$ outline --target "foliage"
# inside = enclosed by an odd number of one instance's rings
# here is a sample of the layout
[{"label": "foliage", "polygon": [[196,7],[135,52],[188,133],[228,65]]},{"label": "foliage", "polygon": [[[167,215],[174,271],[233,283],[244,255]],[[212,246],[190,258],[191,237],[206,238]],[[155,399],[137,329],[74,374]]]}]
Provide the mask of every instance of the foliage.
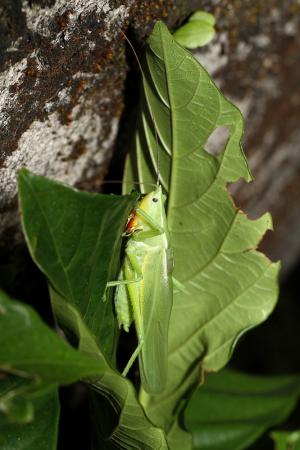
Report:
[{"label": "foliage", "polygon": [[275,442],[275,450],[299,450],[300,448],[300,431],[298,430],[296,431],[277,431],[272,433],[271,435]]},{"label": "foliage", "polygon": [[[183,284],[185,289],[175,291],[170,323],[168,385],[164,393],[159,396],[150,396],[142,392],[140,398],[147,414],[153,422],[167,431],[171,444],[175,449],[181,413],[192,391],[200,380],[200,365],[203,370],[219,370],[227,363],[237,340],[243,332],[264,320],[272,310],[276,301],[278,264],[273,264],[263,255],[255,250],[264,232],[271,227],[271,220],[268,214],[255,221],[251,221],[242,213],[235,208],[226,190],[226,184],[242,177],[248,182],[251,178],[240,144],[243,130],[242,114],[219,92],[207,73],[192,56],[175,42],[164,25],[158,22],[149,40],[149,45],[146,52],[147,70],[144,77],[144,88],[145,96],[136,141],[136,151],[131,154],[127,162],[125,178],[147,183],[155,182],[159,162],[160,181],[168,196],[167,217],[171,243],[174,253],[174,276]],[[205,143],[212,132],[219,126],[228,126],[230,136],[223,152],[217,157],[210,154],[205,150]]]},{"label": "foliage", "polygon": [[91,356],[102,369],[98,371],[98,376],[88,381],[90,387],[91,415],[97,424],[97,428],[94,434],[95,448],[101,448],[105,441],[106,448],[122,448],[125,444],[130,448],[139,443],[147,448],[166,448],[164,434],[148,422],[137,400],[134,388],[130,382],[118,374],[114,352],[116,347],[117,335],[111,298],[103,302],[103,296],[108,280],[116,279],[124,224],[136,203],[137,195],[121,196],[111,196],[81,192],[53,181],[32,174],[26,170],[22,170],[19,177],[19,193],[24,231],[33,258],[46,275],[50,283],[51,300],[54,314],[61,328],[76,341],[80,352]]},{"label": "foliage", "polygon": [[187,22],[176,30],[173,36],[178,43],[187,48],[192,49],[203,46],[207,44],[214,38],[215,34],[215,20],[214,16],[209,13],[202,11],[197,11],[190,16]]},{"label": "foliage", "polygon": [[56,391],[52,391],[36,397],[32,401],[34,408],[34,420],[31,420],[26,423],[20,423],[7,420],[3,414],[0,415],[0,448],[3,450],[27,450],[31,449],[44,450],[55,450],[57,447],[57,439],[59,415],[59,403],[58,396]]},{"label": "foliage", "polygon": [[[186,427],[193,432],[195,448],[207,438],[216,447],[220,434],[219,423],[212,423],[208,430],[203,411],[224,406],[224,396],[230,414],[222,448],[244,448],[245,441],[250,442],[269,426],[283,419],[293,406],[299,387],[293,378],[264,381],[230,373],[207,377],[207,382],[197,390],[187,410],[186,423],[184,417],[188,403],[205,372],[217,371],[227,364],[238,338],[246,331],[266,319],[275,306],[278,290],[277,283],[278,263],[272,263],[256,249],[264,233],[273,226],[268,213],[253,222],[236,209],[225,187],[241,177],[250,182],[251,178],[240,143],[243,131],[243,121],[240,112],[224,97],[198,62],[174,40],[165,26],[158,21],[149,39],[143,77],[143,91],[135,148],[127,160],[124,179],[140,182],[141,192],[145,192],[148,183],[156,183],[157,173],[167,198],[167,220],[174,257],[174,275],[180,284],[175,284],[169,334],[168,369],[167,386],[161,395],[150,395],[140,388],[138,379],[132,376],[133,382],[121,375],[116,350],[120,338],[113,306],[112,289],[107,289],[107,283],[117,279],[122,259],[122,233],[131,211],[136,208],[140,195],[131,192],[121,196],[85,193],[23,170],[19,173],[19,198],[23,229],[32,258],[48,279],[53,314],[60,328],[74,348],[57,337],[28,306],[1,295],[0,312],[1,332],[0,367],[4,374],[0,391],[0,437],[9,441],[7,449],[17,448],[14,438],[19,435],[22,442],[34,442],[34,448],[43,448],[45,439],[50,450],[55,450],[59,407],[57,400],[57,387],[80,379],[88,386],[93,436],[92,448],[121,449],[125,448],[162,449],[192,449],[192,438]],[[236,405],[230,387],[237,385],[233,393],[248,403],[245,419],[254,425],[242,428],[233,438],[230,431]],[[216,157],[204,149],[209,137],[220,125],[228,128],[229,138],[222,153]],[[247,398],[247,392],[259,392],[269,398],[264,407],[254,396]],[[212,400],[207,401],[207,392],[213,387],[218,388]],[[293,392],[293,400],[286,398],[288,388]],[[22,339],[15,332],[15,326],[22,332]],[[38,414],[48,404],[46,415]],[[225,381],[228,390],[218,389]],[[264,423],[259,422],[264,413]]]},{"label": "foliage", "polygon": [[270,427],[284,421],[295,407],[300,391],[300,380],[298,376],[280,377],[262,377],[243,374],[226,369],[217,374],[208,374],[204,383],[193,396],[189,405],[186,416],[186,425],[193,435],[193,449],[210,450],[240,450],[245,449]]}]

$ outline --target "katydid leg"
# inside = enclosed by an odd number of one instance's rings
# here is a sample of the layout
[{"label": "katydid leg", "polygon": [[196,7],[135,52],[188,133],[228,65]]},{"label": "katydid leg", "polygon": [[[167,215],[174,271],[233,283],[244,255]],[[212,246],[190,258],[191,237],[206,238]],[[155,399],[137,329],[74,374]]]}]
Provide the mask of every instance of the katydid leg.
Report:
[{"label": "katydid leg", "polygon": [[125,377],[134,363],[140,352],[142,348],[144,343],[144,339],[141,339],[137,347],[131,356],[124,369],[121,375]]},{"label": "katydid leg", "polygon": [[[163,228],[146,212],[141,208],[137,208],[136,211],[136,213],[142,217],[150,226],[156,232],[155,236],[156,235],[164,234],[165,232]],[[140,232],[139,235],[141,234]]]},{"label": "katydid leg", "polygon": [[[144,342],[143,320],[142,315],[140,300],[133,291],[129,295],[129,297],[133,313],[135,325],[138,341],[138,345],[137,347],[131,356],[123,372],[123,374],[125,377],[131,367],[138,356],[143,346]],[[125,253],[128,260],[127,264],[130,264],[131,269],[133,269],[137,276],[136,280],[142,280],[143,278],[142,273],[140,267],[140,263],[137,257],[136,258],[135,250],[130,247],[127,247]],[[134,289],[132,285],[128,286],[128,290]],[[125,262],[125,272],[126,270],[126,260]]]},{"label": "katydid leg", "polygon": [[[143,346],[144,342],[144,337],[142,319],[142,315],[138,297],[133,301],[134,295],[129,295],[129,301],[130,301],[134,317],[136,330],[138,339],[138,345],[127,363],[125,368],[122,373],[123,376],[126,376],[139,354]],[[136,278],[132,279],[124,279],[113,281],[107,283],[107,287],[117,286],[124,285],[131,285],[140,282],[143,278],[143,276],[140,267],[140,263],[133,249],[127,248],[125,251],[126,256],[125,259],[125,268],[128,263],[136,275]]]}]

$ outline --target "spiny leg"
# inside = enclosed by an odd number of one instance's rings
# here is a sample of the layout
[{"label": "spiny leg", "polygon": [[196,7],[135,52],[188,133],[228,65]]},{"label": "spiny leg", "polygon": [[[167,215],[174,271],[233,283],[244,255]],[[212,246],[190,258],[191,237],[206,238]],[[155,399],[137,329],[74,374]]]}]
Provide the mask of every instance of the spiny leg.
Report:
[{"label": "spiny leg", "polygon": [[131,356],[124,369],[121,375],[125,377],[128,373],[130,369],[134,363],[140,352],[143,346],[145,340],[141,339],[137,347]]},{"label": "spiny leg", "polygon": [[[143,321],[142,314],[140,308],[140,300],[138,296],[132,290],[131,295],[129,295],[133,313],[135,325],[136,330],[138,339],[138,345],[127,363],[125,368],[122,373],[123,376],[126,376],[139,354],[143,346],[144,342]],[[126,251],[126,257],[128,258],[130,266],[133,268],[139,278],[143,280],[143,275],[140,266],[140,264],[136,256],[135,252],[136,251],[127,246]]]},{"label": "spiny leg", "polygon": [[[125,377],[135,361],[139,354],[141,350],[144,343],[143,332],[142,317],[138,302],[138,299],[134,300],[131,294],[130,300],[134,317],[138,338],[139,343],[126,365],[125,369],[123,370],[122,375]],[[143,275],[140,266],[140,264],[135,254],[135,251],[127,247],[125,250],[126,258],[128,258],[128,262],[124,261],[124,268],[128,263],[137,275],[136,278],[128,280],[124,279],[113,281],[107,283],[107,287],[110,287],[124,285],[130,285],[139,282],[143,279]]]}]

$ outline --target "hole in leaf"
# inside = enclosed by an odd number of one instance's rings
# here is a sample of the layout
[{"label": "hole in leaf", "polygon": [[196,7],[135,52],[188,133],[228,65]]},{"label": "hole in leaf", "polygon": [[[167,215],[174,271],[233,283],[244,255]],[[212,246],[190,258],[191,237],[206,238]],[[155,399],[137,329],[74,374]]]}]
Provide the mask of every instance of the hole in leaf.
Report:
[{"label": "hole in leaf", "polygon": [[220,126],[214,130],[207,140],[204,146],[205,150],[209,153],[216,156],[221,154],[223,151],[228,140],[229,136],[229,131],[228,127],[224,126]]}]

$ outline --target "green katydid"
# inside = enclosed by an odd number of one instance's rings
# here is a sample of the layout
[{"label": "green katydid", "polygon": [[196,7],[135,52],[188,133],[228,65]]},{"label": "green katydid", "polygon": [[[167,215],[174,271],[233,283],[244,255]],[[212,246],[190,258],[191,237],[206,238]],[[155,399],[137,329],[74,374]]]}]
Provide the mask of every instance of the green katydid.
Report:
[{"label": "green katydid", "polygon": [[124,377],[138,356],[141,380],[144,390],[150,393],[158,393],[163,390],[166,383],[167,375],[168,334],[173,295],[172,278],[173,260],[169,242],[164,205],[165,198],[159,185],[155,190],[145,195],[128,221],[126,231],[130,236],[125,249],[125,259],[120,274],[120,280],[108,283],[108,287],[116,285],[115,304],[119,326],[123,327],[125,331],[129,331],[129,327],[134,319],[138,340],[138,345],[128,362],[123,372]]},{"label": "green katydid", "polygon": [[[107,286],[117,286],[115,297],[115,308],[119,326],[128,332],[130,325],[134,320],[138,341],[138,345],[123,371],[125,377],[138,356],[142,388],[149,393],[160,393],[166,385],[167,376],[168,338],[169,323],[173,301],[173,281],[177,285],[176,280],[172,280],[173,262],[172,252],[169,243],[169,237],[164,203],[166,198],[159,183],[159,174],[156,189],[144,196],[129,218],[127,223],[125,235],[129,236],[125,251],[125,258],[120,271],[119,280],[109,282]],[[133,46],[124,33],[122,33],[132,49],[136,58],[143,77],[145,76]],[[155,123],[151,109],[150,114],[154,129]],[[157,166],[159,164],[157,152]]]}]

